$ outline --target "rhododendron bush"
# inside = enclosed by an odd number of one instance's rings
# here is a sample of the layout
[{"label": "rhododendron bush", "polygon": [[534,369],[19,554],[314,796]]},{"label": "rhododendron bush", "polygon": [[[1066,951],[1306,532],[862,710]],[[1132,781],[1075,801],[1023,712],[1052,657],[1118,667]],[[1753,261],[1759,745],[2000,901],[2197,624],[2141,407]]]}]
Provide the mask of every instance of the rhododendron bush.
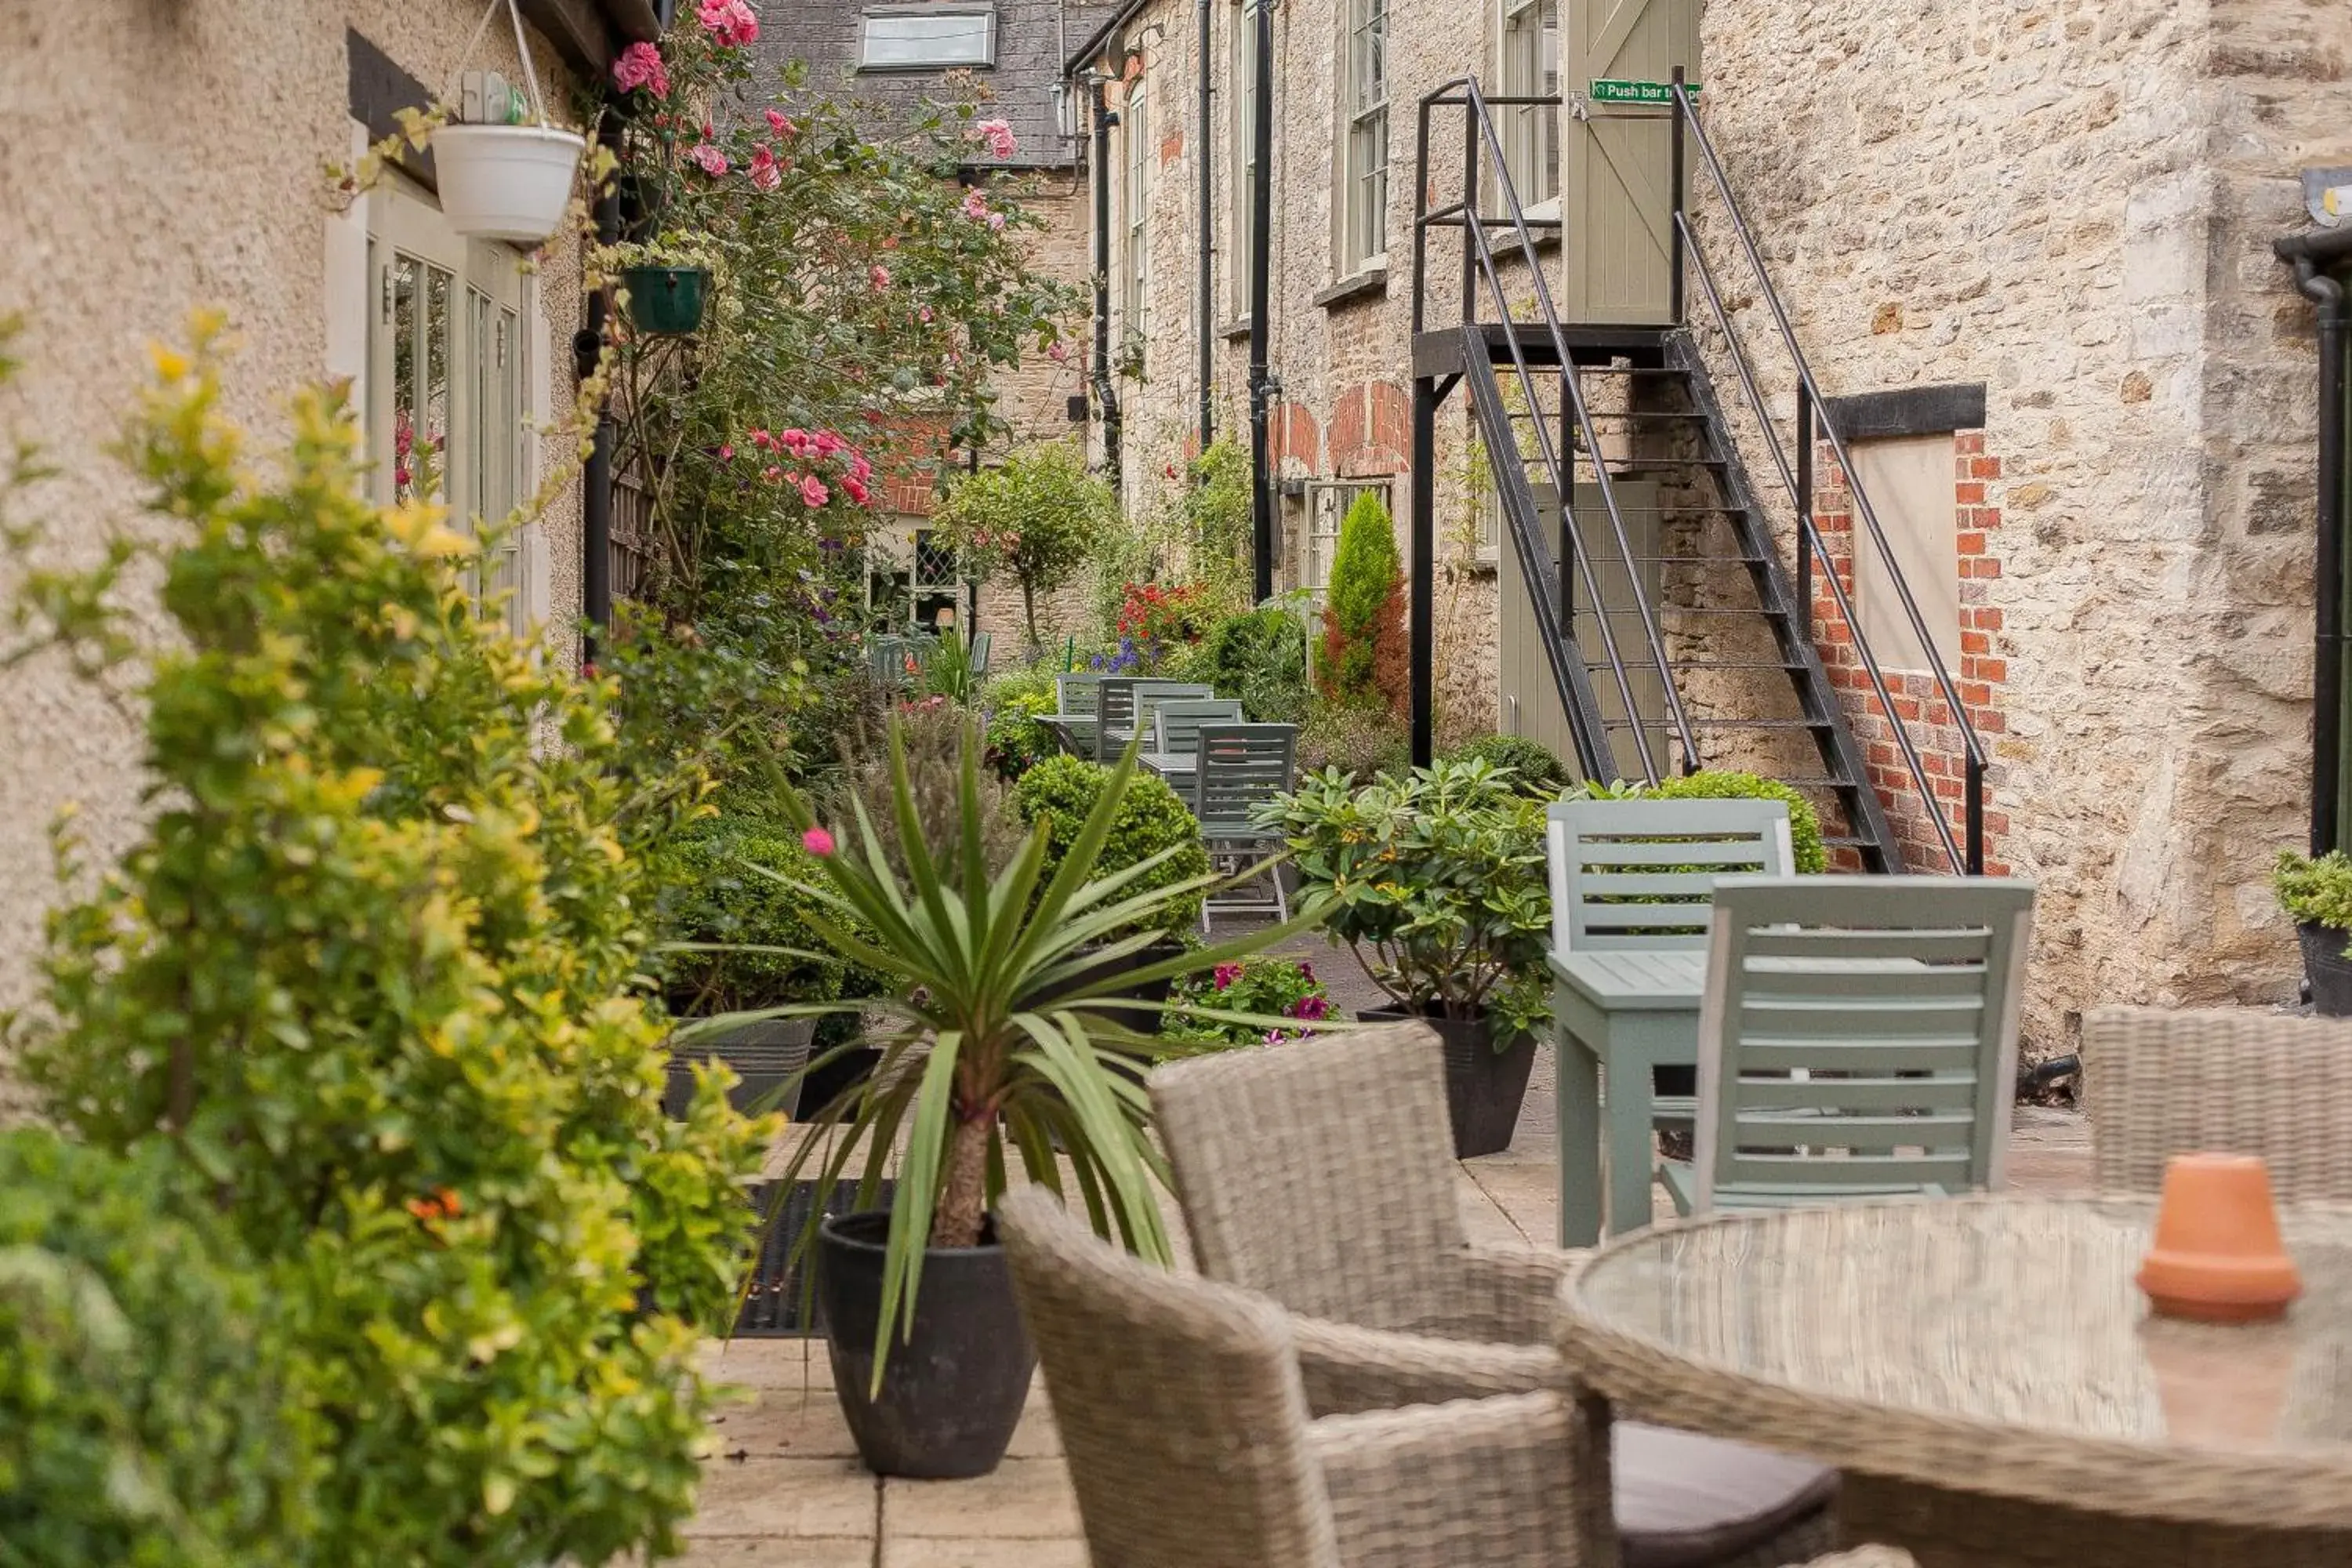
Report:
[{"label": "rhododendron bush", "polygon": [[969,175],[1015,155],[1014,132],[973,104],[942,105],[897,119],[812,92],[797,66],[772,72],[746,51],[761,24],[744,0],[698,0],[647,58],[617,61],[606,110],[621,119],[625,243],[604,259],[610,270],[640,264],[703,266],[713,274],[709,308],[693,338],[635,336],[625,310],[613,314],[611,360],[623,429],[615,467],[650,499],[650,595],[673,621],[693,622],[727,583],[813,572],[846,588],[883,473],[924,484],[957,449],[985,448],[1003,434],[989,383],[1025,355],[1047,355],[1082,304],[1070,289],[1030,270],[1027,253],[1038,226],[1008,174]]}]

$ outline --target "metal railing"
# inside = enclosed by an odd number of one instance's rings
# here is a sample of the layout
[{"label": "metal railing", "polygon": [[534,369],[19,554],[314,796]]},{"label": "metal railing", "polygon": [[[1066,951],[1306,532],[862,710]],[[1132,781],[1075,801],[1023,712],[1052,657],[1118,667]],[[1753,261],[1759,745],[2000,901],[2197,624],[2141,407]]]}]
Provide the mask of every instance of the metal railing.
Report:
[{"label": "metal railing", "polygon": [[[1537,564],[1545,555],[1515,437],[1496,459],[1498,481],[1511,464],[1517,481],[1507,492],[1519,503],[1504,505],[1538,630],[1564,697],[1590,687],[1567,623],[1571,569],[1580,576],[1645,783],[1657,784],[1663,774],[1622,652],[1576,515],[1573,437],[1580,432],[1601,505],[1630,581],[1647,668],[1656,670],[1685,771],[1699,763],[1694,733],[1671,669],[1656,616],[1642,592],[1632,564],[1636,555],[1538,252],[1532,225],[1516,192],[1489,107],[1558,104],[1557,98],[1484,95],[1474,75],[1448,81],[1420,100],[1415,186],[1412,330],[1417,339],[1424,328],[1428,232],[1432,227],[1453,226],[1462,230],[1461,321],[1465,334],[1484,334],[1478,311],[1480,285],[1495,304],[1542,462],[1559,500],[1559,592],[1547,591]],[[1506,229],[1528,271],[1540,323],[1551,340],[1559,370],[1564,440],[1555,442],[1517,324],[1504,286],[1488,227]],[[1459,107],[1465,116],[1462,199],[1431,211],[1428,174],[1433,110]],[[1588,773],[1612,777],[1617,764],[1605,718],[1591,707],[1577,725],[1589,753],[1581,759]],[[1495,187],[1506,213],[1490,218],[1480,211],[1481,148],[1491,156]],[[1492,374],[1485,345],[1465,343],[1465,373]],[[1504,436],[1509,422],[1490,407]]]},{"label": "metal railing", "polygon": [[[1820,572],[1851,635],[1852,645],[1953,869],[1978,876],[1983,871],[1983,796],[1988,759],[1872,504],[1846,440],[1823,397],[1721,162],[1697,115],[1682,68],[1673,73],[1673,275],[1675,320],[1683,320],[1685,266],[1700,285],[1755,419],[1793,504],[1797,521],[1796,625],[1810,641],[1815,562],[1825,554],[1813,515],[1813,453],[1815,423],[1845,477],[1853,511],[1875,551],[1960,740],[1963,757],[1963,838],[1956,842],[1947,815],[1871,647],[1853,603],[1832,567]],[[1691,148],[1698,153],[1798,378],[1793,468],[1689,216],[1685,174]]]}]

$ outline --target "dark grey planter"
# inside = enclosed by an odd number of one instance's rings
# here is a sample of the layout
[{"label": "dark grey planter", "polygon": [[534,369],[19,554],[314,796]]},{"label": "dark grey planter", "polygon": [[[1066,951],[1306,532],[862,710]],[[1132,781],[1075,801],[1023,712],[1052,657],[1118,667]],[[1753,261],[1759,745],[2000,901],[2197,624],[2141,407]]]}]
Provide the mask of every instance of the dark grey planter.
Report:
[{"label": "dark grey planter", "polygon": [[1444,1058],[1448,1111],[1456,1159],[1504,1152],[1510,1147],[1533,1065],[1536,1045],[1534,1035],[1524,1034],[1496,1048],[1491,1018],[1454,1019],[1392,1008],[1360,1010],[1359,1019],[1367,1022],[1395,1022],[1415,1019],[1427,1025],[1439,1036]]},{"label": "dark grey planter", "polygon": [[2298,925],[2297,930],[2315,1010],[2319,1016],[2336,1017],[2352,1016],[2352,959],[2344,956],[2347,942],[2352,940],[2352,932],[2308,922]]},{"label": "dark grey planter", "polygon": [[809,1064],[816,1023],[814,1018],[782,1018],[747,1024],[726,1031],[697,1037],[671,1051],[663,1109],[674,1118],[683,1117],[693,1095],[693,1064],[716,1058],[726,1063],[741,1079],[729,1093],[730,1103],[741,1112],[778,1110],[796,1114],[794,1080]]}]

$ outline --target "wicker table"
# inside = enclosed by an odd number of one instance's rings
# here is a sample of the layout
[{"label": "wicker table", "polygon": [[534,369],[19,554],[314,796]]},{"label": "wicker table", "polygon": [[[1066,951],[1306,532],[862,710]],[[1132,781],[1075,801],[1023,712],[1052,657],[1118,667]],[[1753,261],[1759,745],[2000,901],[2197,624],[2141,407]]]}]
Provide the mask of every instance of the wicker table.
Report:
[{"label": "wicker table", "polygon": [[2133,1280],[2154,1215],[2146,1201],[1974,1199],[1869,1204],[1707,1220],[1636,1234],[1609,1245],[1563,1287],[1563,1344],[1573,1373],[1600,1410],[1807,1454],[1846,1470],[1846,1535],[1908,1547],[1925,1567],[2003,1563],[2130,1568],[2315,1568],[2352,1563],[2352,1210],[2290,1210],[2284,1226],[2306,1289],[2284,1323],[2235,1329],[2151,1320]]}]

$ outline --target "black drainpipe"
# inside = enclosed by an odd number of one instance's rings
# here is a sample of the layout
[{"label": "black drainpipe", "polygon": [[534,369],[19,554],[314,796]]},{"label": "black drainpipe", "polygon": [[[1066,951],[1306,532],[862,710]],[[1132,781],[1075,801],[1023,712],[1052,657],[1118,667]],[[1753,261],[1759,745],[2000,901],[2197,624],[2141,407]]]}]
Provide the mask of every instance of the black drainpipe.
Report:
[{"label": "black drainpipe", "polygon": [[[601,405],[583,477],[583,612],[591,627],[583,637],[583,663],[594,663],[602,634],[609,630],[611,616],[611,532],[613,500],[613,458],[616,437],[608,401]],[[594,373],[602,353],[610,298],[609,289],[598,289],[587,297],[583,327],[574,339],[575,363],[583,378]],[[608,181],[594,207],[599,245],[613,246],[620,237],[621,215],[617,184]],[[600,124],[599,142],[619,156],[621,135],[618,121],[607,113]]]},{"label": "black drainpipe", "polygon": [[1097,70],[1087,74],[1094,123],[1095,331],[1094,377],[1103,432],[1104,460],[1109,481],[1116,492],[1122,489],[1121,416],[1111,369],[1109,277],[1110,258],[1110,170],[1109,132],[1118,117],[1107,109],[1104,88],[1108,79]]},{"label": "black drainpipe", "polygon": [[1198,208],[1198,281],[1199,296],[1197,359],[1199,444],[1204,454],[1213,439],[1213,394],[1214,318],[1214,297],[1212,130],[1212,0],[1196,0],[1198,21],[1198,77],[1196,151]]},{"label": "black drainpipe", "polygon": [[1274,112],[1272,0],[1263,0],[1255,9],[1256,58],[1252,135],[1257,173],[1252,195],[1253,227],[1250,264],[1250,322],[1248,386],[1250,409],[1253,487],[1254,597],[1260,603],[1273,595],[1275,478],[1272,472],[1269,435],[1270,253],[1271,249]]},{"label": "black drainpipe", "polygon": [[2299,290],[2316,306],[2318,334],[2318,491],[2316,511],[2313,746],[2310,851],[2315,857],[2339,846],[2345,658],[2347,425],[2346,353],[2352,310],[2344,283],[2322,269],[2333,261],[2352,258],[2352,231],[2323,231],[2279,240],[2274,252],[2294,266]]}]

